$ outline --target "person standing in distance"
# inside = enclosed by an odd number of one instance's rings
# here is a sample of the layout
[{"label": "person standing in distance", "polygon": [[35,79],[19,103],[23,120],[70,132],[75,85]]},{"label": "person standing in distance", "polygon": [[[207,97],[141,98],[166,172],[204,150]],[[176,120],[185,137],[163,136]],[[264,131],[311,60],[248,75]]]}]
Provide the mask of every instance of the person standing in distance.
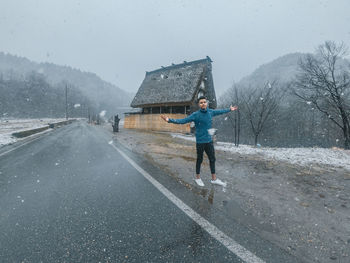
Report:
[{"label": "person standing in distance", "polygon": [[231,105],[229,109],[213,110],[208,108],[208,102],[206,97],[202,96],[198,100],[199,107],[200,109],[189,116],[185,118],[181,119],[171,119],[164,115],[161,115],[161,118],[165,121],[169,123],[180,124],[185,124],[193,121],[195,123],[196,131],[195,133],[196,137],[196,148],[197,152],[196,169],[196,177],[195,182],[200,186],[204,186],[204,184],[200,177],[200,172],[201,164],[203,160],[203,152],[205,151],[209,159],[212,178],[211,183],[214,184],[225,186],[226,184],[216,177],[215,170],[215,152],[213,144],[212,137],[209,133],[209,131],[212,127],[212,117],[230,112],[238,109],[238,107]]}]

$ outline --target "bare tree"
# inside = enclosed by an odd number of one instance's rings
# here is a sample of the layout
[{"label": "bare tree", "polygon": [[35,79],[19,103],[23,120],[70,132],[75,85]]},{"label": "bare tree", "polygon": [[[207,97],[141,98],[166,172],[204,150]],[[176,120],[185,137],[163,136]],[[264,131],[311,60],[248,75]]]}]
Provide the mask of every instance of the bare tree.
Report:
[{"label": "bare tree", "polygon": [[232,84],[234,85],[224,94],[220,100],[222,101],[221,106],[223,107],[227,107],[231,105],[237,105],[238,109],[232,113],[225,117],[224,116],[225,120],[229,119],[229,122],[232,129],[233,130],[229,129],[230,136],[232,135],[234,142],[235,146],[239,147],[240,139],[241,122],[240,111],[240,98],[238,88],[236,84]]},{"label": "bare tree", "polygon": [[252,89],[251,87],[246,93],[242,94],[243,109],[242,110],[245,114],[250,124],[251,129],[254,135],[254,142],[256,146],[258,143],[258,138],[263,129],[264,129],[268,119],[277,111],[279,104],[280,100],[282,97],[282,91],[276,88],[276,82],[271,83],[269,82],[264,85],[264,88],[259,87]]},{"label": "bare tree", "polygon": [[[233,121],[231,115],[229,115],[229,117],[231,124],[233,128],[234,134],[234,142],[235,146],[239,147],[240,135],[240,127],[241,129],[240,120],[240,107],[238,107],[237,111],[234,112],[234,117]],[[234,88],[232,91],[234,92],[233,99],[233,103],[230,104],[235,105],[239,105],[240,103],[237,86],[234,86]]]},{"label": "bare tree", "polygon": [[344,138],[344,149],[350,149],[350,71],[349,64],[343,59],[347,53],[347,47],[343,44],[337,44],[331,41],[327,41],[318,48],[315,55],[307,55],[305,58],[300,60],[299,65],[300,73],[297,78],[293,91],[296,96],[310,104],[314,105],[314,107],[325,115],[342,130]]}]

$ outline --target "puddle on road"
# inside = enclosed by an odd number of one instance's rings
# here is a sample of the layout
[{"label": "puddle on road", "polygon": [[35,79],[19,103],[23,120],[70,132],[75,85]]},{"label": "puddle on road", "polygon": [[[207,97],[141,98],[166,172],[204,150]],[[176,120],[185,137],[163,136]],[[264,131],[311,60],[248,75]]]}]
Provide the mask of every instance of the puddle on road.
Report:
[{"label": "puddle on road", "polygon": [[216,204],[228,217],[233,218],[243,225],[247,226],[252,229],[258,230],[258,232],[263,231],[268,232],[272,232],[276,233],[278,230],[267,223],[259,221],[252,215],[249,214],[241,208],[241,207],[236,201],[232,200],[227,200],[223,195],[218,192],[215,195],[215,186],[208,190],[207,188],[199,189],[196,187],[189,189],[194,193],[201,196],[208,200],[209,205],[214,205],[214,196],[216,196]]}]

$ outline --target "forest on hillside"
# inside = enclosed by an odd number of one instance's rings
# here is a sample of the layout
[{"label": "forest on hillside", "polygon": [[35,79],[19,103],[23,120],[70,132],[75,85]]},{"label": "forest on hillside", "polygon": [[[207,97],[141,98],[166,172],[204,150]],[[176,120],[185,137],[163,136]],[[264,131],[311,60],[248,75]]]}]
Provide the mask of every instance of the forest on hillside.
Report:
[{"label": "forest on hillside", "polygon": [[[87,101],[88,104],[93,105],[95,110],[94,115],[102,111],[106,111],[109,116],[122,112],[121,108],[130,106],[132,94],[127,92],[112,84],[103,80],[95,74],[90,72],[86,72],[67,66],[62,66],[51,63],[40,63],[34,62],[26,58],[0,52],[0,78],[2,81],[2,89],[0,89],[0,96],[9,97],[16,93],[25,93],[24,88],[28,86],[28,82],[32,84],[36,82],[30,79],[35,75],[37,76],[33,78],[42,78],[46,84],[40,83],[40,87],[30,88],[40,90],[42,86],[48,85],[54,89],[50,91],[48,89],[45,94],[48,94],[46,98],[50,100],[53,93],[60,93],[66,84],[70,87],[71,94],[70,99],[75,100],[79,97],[84,98],[83,101]],[[14,105],[7,104],[6,108],[4,105],[0,108],[6,112],[13,112]],[[46,117],[50,117],[57,111],[57,107],[51,110],[43,112],[43,114],[50,114]],[[4,90],[8,91],[11,87],[11,94],[6,94]],[[18,105],[18,113],[23,105]],[[14,99],[14,103],[21,102]],[[72,113],[77,110],[72,109]],[[21,89],[16,91],[17,87]],[[34,101],[34,94],[32,94],[33,99]]]},{"label": "forest on hillside", "polygon": [[[290,66],[290,56],[287,61],[279,60],[279,63],[273,62],[273,67],[266,65],[241,82],[233,85],[222,97],[220,107],[227,107],[232,104],[239,106],[239,110],[215,120],[215,126],[219,128],[220,134],[218,134],[221,140],[247,144],[278,147],[314,147],[312,146],[350,148],[350,63],[346,58],[347,48],[343,43],[338,44],[328,40],[318,48],[314,54],[293,56],[294,66]],[[281,71],[286,68],[294,74],[288,74],[289,78],[278,78],[276,72]]]},{"label": "forest on hillside", "polygon": [[[96,105],[85,96],[82,93],[78,88],[70,84],[62,82],[56,85],[49,84],[43,75],[35,72],[31,72],[22,79],[5,79],[0,76],[0,89],[1,93],[0,100],[0,118],[40,118],[47,117],[64,118],[66,115],[66,108],[67,106],[68,117],[82,117],[87,118],[90,112],[96,112]],[[67,88],[67,101],[66,98],[66,86]]]}]

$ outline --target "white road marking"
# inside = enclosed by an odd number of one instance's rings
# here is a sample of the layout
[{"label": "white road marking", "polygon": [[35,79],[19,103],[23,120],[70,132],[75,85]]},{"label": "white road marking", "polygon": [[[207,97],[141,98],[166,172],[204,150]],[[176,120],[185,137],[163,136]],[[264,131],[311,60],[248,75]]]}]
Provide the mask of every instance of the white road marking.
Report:
[{"label": "white road marking", "polygon": [[225,234],[215,226],[201,216],[187,205],[168,190],[161,184],[157,181],[148,173],[144,170],[130,158],[121,150],[117,147],[111,143],[111,146],[117,150],[134,168],[138,171],[151,183],[163,194],[181,210],[199,225],[205,230],[214,238],[222,244],[228,249],[244,261],[248,263],[266,263],[264,261],[248,250],[239,244],[231,238]]},{"label": "white road marking", "polygon": [[7,154],[8,153],[9,153],[30,143],[39,139],[40,137],[41,139],[41,136],[37,136],[39,137],[36,137],[24,143],[20,144],[20,145],[9,150],[2,153],[0,153],[0,157]]}]

